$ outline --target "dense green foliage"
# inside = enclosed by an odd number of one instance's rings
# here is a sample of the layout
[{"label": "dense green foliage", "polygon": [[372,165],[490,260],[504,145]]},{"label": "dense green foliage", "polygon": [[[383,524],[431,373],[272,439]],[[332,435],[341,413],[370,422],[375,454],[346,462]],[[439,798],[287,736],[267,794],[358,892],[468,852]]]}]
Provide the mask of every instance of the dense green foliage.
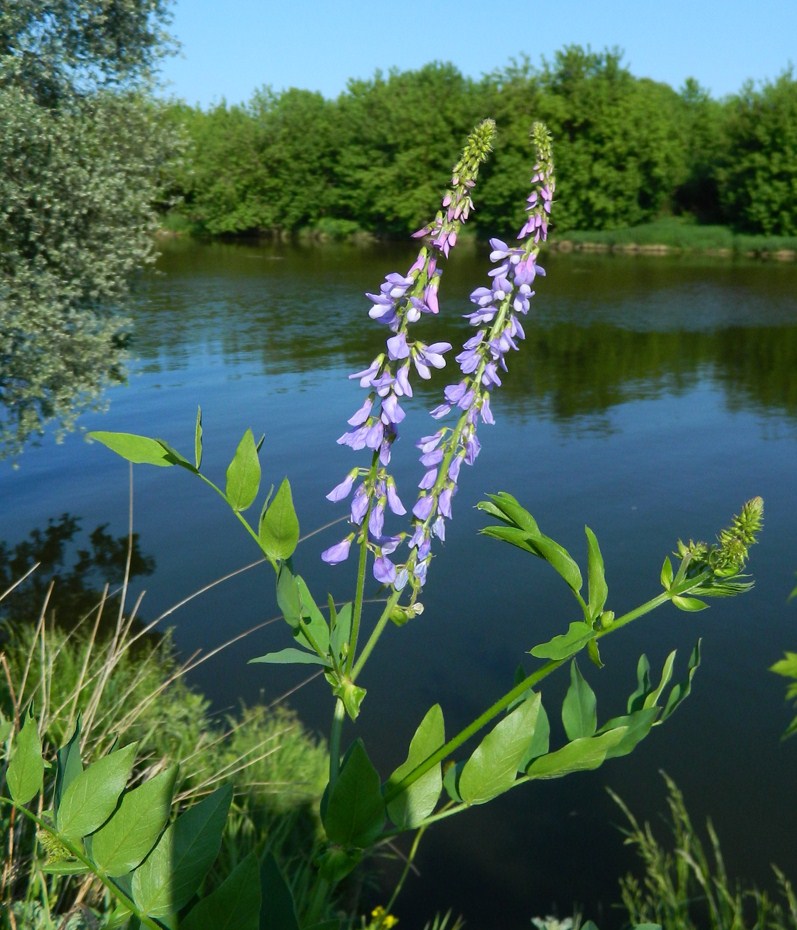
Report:
[{"label": "dense green foliage", "polygon": [[133,272],[151,258],[155,202],[161,178],[160,169],[172,145],[159,109],[141,91],[162,48],[161,27],[167,0],[61,0],[55,3],[23,0],[4,6],[0,16],[0,238],[0,296],[3,324],[0,334],[0,449],[14,450],[52,418],[68,423],[83,402],[90,401],[105,382],[119,379],[123,322],[116,314],[126,297]]},{"label": "dense green foliage", "polygon": [[797,82],[790,70],[760,89],[748,84],[738,94],[717,102],[691,78],[680,91],[630,73],[617,49],[599,53],[571,45],[537,68],[525,59],[476,81],[465,77],[451,64],[432,63],[416,71],[377,73],[371,80],[354,80],[335,101],[306,90],[259,90],[245,106],[217,105],[206,111],[173,103],[170,114],[191,138],[188,158],[170,178],[172,191],[184,197],[179,217],[206,234],[296,233],[304,230],[342,236],[359,230],[382,235],[407,235],[428,220],[426,212],[447,178],[450,156],[475,122],[489,116],[499,127],[493,160],[486,166],[472,224],[480,236],[508,233],[519,224],[528,183],[526,154],[530,119],[544,119],[555,140],[559,177],[556,230],[614,230],[672,215],[687,215],[703,222],[727,224],[737,232],[787,236],[797,230]]}]

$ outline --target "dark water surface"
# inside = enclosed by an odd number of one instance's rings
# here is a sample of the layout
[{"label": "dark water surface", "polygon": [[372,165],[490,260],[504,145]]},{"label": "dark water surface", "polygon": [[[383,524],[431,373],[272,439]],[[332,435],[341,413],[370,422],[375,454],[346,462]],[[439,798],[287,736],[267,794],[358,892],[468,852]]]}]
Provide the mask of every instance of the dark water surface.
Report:
[{"label": "dark water surface", "polygon": [[[604,670],[581,666],[597,693],[600,720],[622,713],[642,650],[656,667],[677,647],[681,670],[696,639],[703,636],[704,660],[687,703],[628,758],[612,761],[596,772],[528,785],[430,831],[398,911],[407,930],[449,906],[480,930],[528,927],[530,917],[580,903],[607,928],[616,923],[617,875],[634,862],[616,827],[622,820],[604,788],[615,789],[640,817],[656,818],[665,808],[661,768],[680,784],[696,823],[712,816],[732,875],[770,885],[772,861],[797,879],[797,807],[793,802],[797,741],[778,742],[789,719],[782,682],[766,669],[797,642],[797,605],[786,605],[797,561],[797,267],[652,258],[549,256],[525,343],[493,405],[497,423],[480,431],[484,449],[474,469],[464,469],[446,544],[432,564],[422,617],[401,630],[391,629],[362,677],[368,690],[360,730],[383,775],[403,759],[413,730],[429,705],[440,701],[451,733],[506,689],[526,650],[576,618],[569,594],[548,567],[523,553],[476,535],[484,521],[472,507],[486,491],[508,490],[530,509],[544,530],[583,557],[583,525],[588,522],[602,543],[610,589],[609,607],[618,613],[657,593],[659,568],[679,537],[712,538],[746,499],[758,493],[766,499],[766,529],[750,563],[758,583],[753,593],[691,616],[667,607],[603,643]],[[411,249],[177,244],[166,246],[156,275],[143,281],[129,385],[111,390],[109,413],[85,415],[80,427],[151,433],[190,453],[196,404],[204,408],[206,471],[219,479],[245,427],[266,435],[262,456],[267,483],[289,474],[304,532],[346,513],[323,497],[361,458],[335,443],[363,392],[345,376],[368,365],[387,332],[369,320],[363,291],[376,289],[386,272],[408,268]],[[154,556],[158,571],[145,581],[144,617],[154,618],[201,585],[256,558],[250,543],[221,504],[187,474],[141,467],[135,471],[135,523],[144,553]],[[127,466],[74,434],[59,447],[49,441],[24,453],[15,469],[1,463],[2,539],[11,544],[64,511],[80,516],[87,531],[102,522],[121,535],[128,519]],[[180,651],[207,650],[275,614],[271,572],[260,566],[194,600],[170,617]],[[288,645],[286,629],[275,622],[198,668],[193,678],[221,708],[287,691],[304,677],[289,669],[246,665],[246,658]],[[427,341],[466,339],[467,293],[484,280],[486,253],[456,255],[443,281],[445,319],[427,321]],[[395,457],[395,477],[408,502],[419,476],[413,438],[436,429],[424,411],[435,404],[443,381],[415,394]],[[346,596],[352,566],[323,567],[318,554],[343,534],[339,525],[310,538],[296,556],[298,567],[317,592]],[[326,686],[316,680],[290,698],[310,726],[325,732],[331,715]],[[565,683],[554,679],[543,691],[552,719]]]}]

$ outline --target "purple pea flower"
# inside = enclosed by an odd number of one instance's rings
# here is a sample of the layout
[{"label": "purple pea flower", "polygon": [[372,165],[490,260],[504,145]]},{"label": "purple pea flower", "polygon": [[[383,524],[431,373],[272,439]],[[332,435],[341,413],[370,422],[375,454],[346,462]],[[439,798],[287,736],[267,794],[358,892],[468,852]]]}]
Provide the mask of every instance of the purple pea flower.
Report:
[{"label": "purple pea flower", "polygon": [[329,564],[337,564],[347,559],[354,534],[351,534],[343,540],[324,551],[321,556],[322,560]]}]

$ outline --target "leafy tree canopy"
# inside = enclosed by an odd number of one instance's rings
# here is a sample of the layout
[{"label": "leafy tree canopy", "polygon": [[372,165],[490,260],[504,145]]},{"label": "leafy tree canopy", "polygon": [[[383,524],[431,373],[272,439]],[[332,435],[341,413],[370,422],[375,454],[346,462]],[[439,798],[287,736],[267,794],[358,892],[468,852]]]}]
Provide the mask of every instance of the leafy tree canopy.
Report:
[{"label": "leafy tree canopy", "polygon": [[50,419],[68,426],[81,406],[94,401],[103,385],[122,376],[120,349],[125,322],[120,314],[134,271],[153,257],[154,206],[163,166],[174,146],[159,109],[136,90],[147,80],[165,42],[161,32],[168,0],[16,0],[0,9],[0,236],[0,454],[19,451],[27,437],[41,432]]},{"label": "leafy tree canopy", "polygon": [[130,84],[149,76],[169,45],[169,40],[163,30],[171,0],[14,0],[0,9],[0,78],[3,84],[13,83],[28,90],[40,104],[55,105],[69,92],[89,92],[101,86]]}]

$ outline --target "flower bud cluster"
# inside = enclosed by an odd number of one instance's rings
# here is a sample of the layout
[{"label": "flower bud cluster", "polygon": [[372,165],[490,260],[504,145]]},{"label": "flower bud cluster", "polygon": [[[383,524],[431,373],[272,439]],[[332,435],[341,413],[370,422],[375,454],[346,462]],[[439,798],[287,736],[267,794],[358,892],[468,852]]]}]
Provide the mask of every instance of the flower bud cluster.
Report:
[{"label": "flower bud cluster", "polygon": [[710,545],[704,542],[695,542],[691,539],[688,544],[679,540],[677,546],[677,555],[682,559],[689,557],[688,578],[709,569],[719,579],[733,577],[743,570],[749,555],[749,549],[756,541],[763,524],[763,501],[761,497],[756,497],[745,503],[739,515],[735,515],[730,526],[720,531],[716,544]]},{"label": "flower bud cluster", "polygon": [[461,161],[455,166],[452,184],[434,221],[414,235],[430,235],[429,243],[421,248],[415,261],[405,275],[389,273],[376,293],[369,293],[371,318],[386,325],[393,335],[387,338],[385,348],[367,368],[351,375],[368,393],[362,405],[348,421],[351,428],[337,440],[356,451],[367,448],[373,452],[370,468],[355,468],[326,496],[333,501],[344,500],[354,490],[349,518],[356,530],[322,554],[322,559],[331,564],[346,560],[352,541],[365,542],[374,555],[373,574],[381,583],[393,584],[397,579],[396,569],[389,557],[399,545],[404,535],[384,535],[384,518],[386,509],[399,516],[407,513],[396,491],[394,479],[388,474],[392,446],[398,437],[398,426],[405,417],[402,400],[413,395],[411,380],[413,371],[423,379],[431,378],[432,369],[442,369],[445,364],[444,354],[453,347],[447,342],[426,343],[408,338],[409,326],[419,320],[422,314],[438,314],[439,256],[447,256],[456,243],[459,230],[473,208],[469,194],[481,164],[487,156],[495,129],[493,121],[488,120],[478,126],[469,138]]}]

